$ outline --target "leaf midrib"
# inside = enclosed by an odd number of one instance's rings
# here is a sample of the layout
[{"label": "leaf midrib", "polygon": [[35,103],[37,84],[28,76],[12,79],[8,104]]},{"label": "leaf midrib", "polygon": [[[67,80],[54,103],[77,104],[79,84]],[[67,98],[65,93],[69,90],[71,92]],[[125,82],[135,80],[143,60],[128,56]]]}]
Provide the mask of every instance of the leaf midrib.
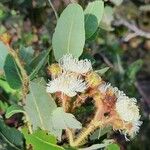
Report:
[{"label": "leaf midrib", "polygon": [[72,38],[71,34],[72,34],[71,30],[72,31],[75,19],[76,13],[74,13],[73,19],[72,19],[69,32],[68,36],[68,40],[66,41],[68,41],[67,48],[67,52],[69,55],[70,46],[71,36]]},{"label": "leaf midrib", "polygon": [[43,121],[41,115],[39,108],[34,95],[32,91],[33,90],[30,91],[33,98],[33,101],[35,105],[35,107],[37,111],[39,117],[40,123],[43,128],[44,129],[45,129]]},{"label": "leaf midrib", "polygon": [[11,143],[7,137],[6,139],[6,136],[1,132],[0,131],[0,135],[4,138],[7,143],[17,150],[22,150],[17,147],[16,148],[16,144],[15,146],[12,142]]},{"label": "leaf midrib", "polygon": [[46,144],[51,146],[61,148],[55,144],[47,142],[48,141],[45,141],[37,136],[34,136],[36,139]]}]

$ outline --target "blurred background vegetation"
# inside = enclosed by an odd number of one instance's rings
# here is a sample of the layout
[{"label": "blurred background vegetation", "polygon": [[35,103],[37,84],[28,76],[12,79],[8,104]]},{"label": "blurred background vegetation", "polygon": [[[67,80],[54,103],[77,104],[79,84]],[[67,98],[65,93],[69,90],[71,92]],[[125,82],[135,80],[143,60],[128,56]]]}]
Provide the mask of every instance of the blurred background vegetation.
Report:
[{"label": "blurred background vegetation", "polygon": [[[98,32],[90,39],[86,41],[86,47],[82,56],[80,57],[90,59],[93,63],[95,69],[100,69],[104,67],[110,67],[103,78],[126,92],[128,96],[137,98],[141,110],[143,123],[140,132],[134,140],[129,142],[125,142],[124,138],[118,134],[111,135],[117,140],[123,150],[146,150],[150,149],[149,143],[150,139],[150,101],[150,0],[124,0],[123,2],[120,0],[106,0],[105,14],[99,28]],[[57,21],[49,1],[43,0],[0,0],[0,35],[6,32],[10,34],[11,38],[11,44],[15,49],[19,49],[23,47],[28,47],[28,50],[32,52],[36,55],[41,51],[50,47],[52,35]],[[53,0],[52,2],[53,6],[58,14],[59,15],[62,11],[72,0]],[[82,6],[84,8],[90,0],[77,0]],[[0,114],[4,111],[7,106],[0,102]],[[6,101],[1,93],[4,91],[0,90],[0,100]]]}]

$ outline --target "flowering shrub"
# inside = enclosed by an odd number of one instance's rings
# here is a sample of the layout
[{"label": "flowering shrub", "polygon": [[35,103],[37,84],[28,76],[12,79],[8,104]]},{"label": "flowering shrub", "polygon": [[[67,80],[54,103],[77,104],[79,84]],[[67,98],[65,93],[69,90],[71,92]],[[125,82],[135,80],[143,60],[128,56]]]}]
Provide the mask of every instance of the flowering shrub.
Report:
[{"label": "flowering shrub", "polygon": [[[0,86],[5,93],[7,93],[10,101],[7,104],[1,101],[0,105],[3,109],[0,120],[0,134],[5,142],[5,149],[16,150],[30,149],[37,150],[62,150],[66,149],[71,150],[77,149],[88,150],[97,150],[101,148],[110,149],[120,149],[116,141],[109,136],[103,139],[102,143],[93,144],[90,137],[96,133],[96,131],[102,131],[107,135],[117,131],[124,135],[124,139],[127,141],[135,137],[139,130],[142,123],[138,105],[137,104],[137,99],[128,97],[125,93],[104,80],[102,75],[108,69],[95,70],[92,60],[88,59],[82,59],[82,54],[87,50],[85,47],[85,42],[94,38],[99,26],[102,28],[109,26],[111,28],[106,16],[108,12],[106,13],[108,6],[104,7],[104,2],[96,0],[88,4],[84,11],[80,4],[75,3],[69,4],[62,13],[59,19],[57,17],[56,11],[53,7],[57,20],[57,24],[52,39],[52,48],[44,50],[35,56],[34,52],[32,48],[19,48],[19,50],[15,50],[11,43],[12,40],[10,35],[6,33],[0,35]],[[89,115],[82,119],[77,114],[77,112],[84,104],[87,111],[86,103],[90,101],[92,108]],[[7,121],[14,116],[16,116],[19,121],[12,124],[15,128],[9,127]]]}]

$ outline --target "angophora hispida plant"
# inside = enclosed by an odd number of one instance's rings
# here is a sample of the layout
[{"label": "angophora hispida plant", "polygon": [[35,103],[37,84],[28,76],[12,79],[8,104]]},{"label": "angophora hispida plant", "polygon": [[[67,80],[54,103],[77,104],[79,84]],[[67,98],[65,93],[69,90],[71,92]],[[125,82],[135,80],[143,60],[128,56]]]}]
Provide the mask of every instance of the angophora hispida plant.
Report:
[{"label": "angophora hispida plant", "polygon": [[[5,117],[9,118],[14,114],[19,112],[24,114],[23,125],[20,127],[26,141],[26,146],[24,146],[22,141],[22,149],[30,147],[35,150],[43,149],[48,150],[54,149],[55,150],[64,149],[67,140],[69,141],[69,145],[72,147],[78,148],[86,143],[89,135],[93,133],[97,129],[102,129],[106,127],[111,126],[113,130],[117,130],[124,134],[126,139],[134,137],[139,130],[141,123],[140,118],[139,109],[136,103],[136,99],[127,97],[125,93],[105,82],[94,70],[90,61],[86,59],[82,60],[78,59],[83,52],[85,42],[85,38],[87,42],[94,34],[97,30],[103,15],[104,7],[103,1],[95,1],[88,4],[87,8],[83,11],[82,7],[76,3],[68,5],[59,18],[56,27],[52,40],[52,46],[55,58],[58,63],[51,63],[53,60],[47,58],[53,58],[52,53],[50,55],[50,48],[42,52],[35,58],[33,54],[28,52],[29,49],[20,49],[16,51],[10,48],[10,37],[6,34],[0,37],[1,40],[0,45],[0,63],[1,86],[9,93],[19,93],[17,105],[11,105],[7,110]],[[89,118],[87,115],[87,125],[83,120],[83,130],[80,122],[76,120],[73,115],[89,98],[93,104],[93,116]],[[46,87],[46,82],[40,84],[39,79],[41,76],[40,71],[47,66],[46,62],[50,62],[47,69],[50,76],[50,80]],[[57,145],[56,137],[62,138],[62,147]],[[0,121],[0,127],[4,123]],[[60,109],[56,106],[63,107]],[[9,90],[5,88],[9,86]],[[11,142],[15,142],[13,138]],[[63,129],[67,132],[62,132]],[[6,135],[6,137],[12,137],[7,135]],[[5,83],[8,86],[4,86]]]},{"label": "angophora hispida plant", "polygon": [[[90,61],[86,59],[84,60],[79,60],[71,55],[67,54],[62,57],[59,61],[59,63],[52,64],[48,69],[52,79],[47,85],[47,92],[55,94],[56,98],[62,106],[65,112],[73,112],[77,108],[81,106],[89,97],[92,98],[93,102],[95,106],[95,114],[90,123],[79,133],[76,136],[74,131],[68,128],[66,131],[71,147],[78,147],[84,144],[87,137],[97,129],[99,128],[103,128],[108,126],[112,126],[113,130],[118,130],[126,136],[124,137],[128,140],[127,136],[134,137],[139,130],[141,123],[140,118],[139,109],[136,103],[136,98],[130,98],[122,91],[121,91],[116,87],[112,87],[110,83],[106,83],[92,68],[92,65]],[[72,104],[73,99],[77,99],[73,102]]]}]

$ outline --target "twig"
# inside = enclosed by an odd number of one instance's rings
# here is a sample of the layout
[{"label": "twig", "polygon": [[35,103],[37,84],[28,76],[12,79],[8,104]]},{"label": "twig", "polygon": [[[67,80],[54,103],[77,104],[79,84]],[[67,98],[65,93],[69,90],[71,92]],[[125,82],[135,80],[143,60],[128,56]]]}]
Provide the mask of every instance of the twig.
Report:
[{"label": "twig", "polygon": [[129,30],[133,32],[131,33],[129,33],[125,39],[124,37],[124,41],[128,41],[134,37],[139,36],[144,37],[150,39],[150,32],[146,32],[140,29],[134,24],[129,22],[120,16],[118,15],[116,15],[117,20],[114,22],[114,25],[117,26],[123,25],[129,29]]},{"label": "twig", "polygon": [[[68,101],[69,100],[70,101],[68,98],[67,96],[62,94],[61,97],[62,102],[62,106],[64,110],[64,112],[67,112],[68,108],[68,103],[67,105]],[[67,134],[69,141],[70,146],[73,142],[73,139],[74,135],[72,130],[69,128],[64,129],[66,130],[66,134]]]},{"label": "twig", "polygon": [[56,18],[58,21],[58,15],[56,10],[54,6],[51,1],[52,0],[48,0],[49,3],[54,12]]},{"label": "twig", "polygon": [[100,55],[105,63],[111,68],[113,69],[115,67],[113,65],[104,54],[100,53]]},{"label": "twig", "polygon": [[117,59],[118,69],[120,74],[124,74],[124,70],[121,62],[120,56],[118,54],[116,55]]}]

